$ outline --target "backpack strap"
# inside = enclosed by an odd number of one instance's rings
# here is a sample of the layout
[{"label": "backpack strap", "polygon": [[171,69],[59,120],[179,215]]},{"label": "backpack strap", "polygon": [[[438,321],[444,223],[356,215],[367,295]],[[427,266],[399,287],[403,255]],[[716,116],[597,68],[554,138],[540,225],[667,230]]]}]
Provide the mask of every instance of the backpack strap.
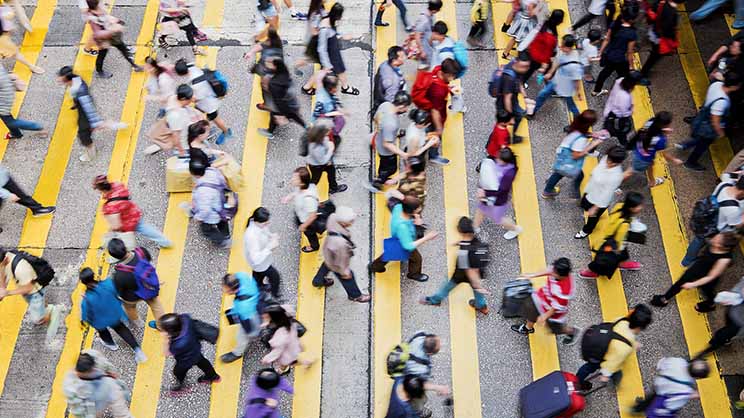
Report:
[{"label": "backpack strap", "polygon": [[260,404],[265,404],[265,403],[267,399],[265,398],[253,398],[249,400],[249,404],[251,405]]},{"label": "backpack strap", "polygon": [[570,149],[568,150],[572,151],[573,146],[578,139],[587,137],[583,134],[579,133],[574,138],[569,144],[567,148],[562,146],[562,148]]},{"label": "backpack strap", "polygon": [[347,242],[352,248],[356,248],[356,246],[352,240],[347,236],[343,234],[333,231],[329,231],[328,234],[330,236],[335,236],[344,238]]},{"label": "backpack strap", "polygon": [[[409,353],[409,358],[414,361],[418,363],[426,366],[430,366],[431,365],[431,361],[427,359],[421,358],[412,354]],[[409,344],[413,342],[413,340],[423,337],[427,337],[433,335],[426,332],[422,331],[413,335],[408,341]]]},{"label": "backpack strap", "polygon": [[[672,382],[683,385],[689,387],[694,390],[696,389],[696,386],[694,382],[684,381],[665,375],[658,375],[658,377],[663,378]],[[670,395],[666,395],[664,396],[675,395],[673,394],[668,394]]]},{"label": "backpack strap", "polygon": [[633,347],[633,343],[628,340],[627,338],[620,334],[614,331],[614,328],[619,322],[624,321],[629,321],[627,317],[623,317],[613,323],[612,332],[612,339],[615,339],[620,341],[626,344],[631,347]]},{"label": "backpack strap", "polygon": [[558,68],[562,67],[566,65],[575,64],[581,64],[581,62],[573,60],[574,61],[570,61],[559,64]]},{"label": "backpack strap", "polygon": [[129,201],[130,199],[130,197],[119,196],[117,197],[113,197],[106,200],[106,204],[107,203],[118,201]]},{"label": "backpack strap", "polygon": [[14,254],[15,254],[14,258],[11,264],[11,271],[14,277],[15,277],[16,273],[15,274],[16,269],[22,258],[19,252],[13,251],[10,252]]}]

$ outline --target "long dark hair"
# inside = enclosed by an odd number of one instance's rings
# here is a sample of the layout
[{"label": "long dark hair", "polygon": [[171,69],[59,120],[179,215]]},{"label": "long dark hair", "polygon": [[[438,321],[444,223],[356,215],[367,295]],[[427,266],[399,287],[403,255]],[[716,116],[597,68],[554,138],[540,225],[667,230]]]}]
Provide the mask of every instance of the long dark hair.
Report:
[{"label": "long dark hair", "polygon": [[511,148],[505,147],[499,151],[498,159],[508,164],[512,164],[516,170],[518,169],[516,156],[513,152]]},{"label": "long dark hair", "polygon": [[282,309],[273,309],[268,311],[271,321],[274,324],[278,327],[283,327],[287,329],[291,329],[291,320],[288,314]]},{"label": "long dark hair", "polygon": [[156,76],[158,76],[167,71],[166,70],[160,63],[159,63],[155,57],[149,56],[145,59],[146,64],[147,63],[155,68]]},{"label": "long dark hair", "polygon": [[672,116],[671,112],[665,111],[660,111],[651,119],[651,123],[642,138],[642,144],[644,150],[648,150],[651,144],[652,137],[658,136],[662,134],[662,130],[670,125],[672,121]]},{"label": "long dark hair", "polygon": [[308,14],[308,19],[314,13],[322,13],[323,4],[324,0],[311,0],[308,11],[307,16]]},{"label": "long dark hair", "polygon": [[282,49],[283,46],[282,41],[276,29],[270,27],[267,34],[266,45],[270,48]]},{"label": "long dark hair", "polygon": [[289,72],[287,67],[285,63],[282,59],[276,59],[272,61],[274,66],[275,66],[274,75],[285,75],[289,76]]},{"label": "long dark hair", "polygon": [[270,212],[264,207],[260,207],[256,208],[250,217],[249,216],[248,222],[253,221],[260,223],[264,223],[270,220]]},{"label": "long dark hair", "polygon": [[344,10],[344,6],[340,3],[335,3],[329,12],[328,17],[330,22],[330,26],[335,30],[336,28],[336,24],[341,18],[343,14]]},{"label": "long dark hair", "polygon": [[554,9],[551,13],[549,17],[542,26],[540,30],[542,32],[550,31],[554,34],[558,33],[557,27],[563,22],[565,14],[563,10],[559,9]]}]

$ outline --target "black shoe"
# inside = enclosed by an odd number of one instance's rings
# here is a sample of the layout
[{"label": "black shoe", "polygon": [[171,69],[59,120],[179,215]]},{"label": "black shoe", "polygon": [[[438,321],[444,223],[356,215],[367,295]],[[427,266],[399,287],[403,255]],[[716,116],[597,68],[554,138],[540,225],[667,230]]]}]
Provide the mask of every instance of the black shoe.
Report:
[{"label": "black shoe", "polygon": [[687,116],[683,118],[683,121],[688,124],[690,124],[694,121],[695,117],[696,116]]},{"label": "black shoe", "polygon": [[214,376],[210,376],[204,375],[200,376],[197,380],[198,383],[205,384],[218,383],[222,380],[220,376],[215,374]]},{"label": "black shoe", "polygon": [[32,213],[34,217],[42,216],[54,213],[57,207],[53,206],[48,206],[46,207],[42,207],[36,210],[32,210]]},{"label": "black shoe", "polygon": [[368,272],[370,276],[371,276],[376,273],[383,273],[387,270],[386,269],[384,266],[380,269],[375,269],[374,264],[375,263],[370,263],[368,266]]},{"label": "black shoe", "polygon": [[243,356],[238,356],[232,353],[233,352],[230,352],[223,354],[220,358],[223,363],[231,363],[241,358]]},{"label": "black shoe", "polygon": [[143,67],[138,65],[133,65],[135,66],[132,66],[133,71],[139,73],[144,71],[144,69]]},{"label": "black shoe", "polygon": [[348,186],[345,184],[339,184],[336,188],[329,191],[330,194],[334,194],[343,192],[347,190],[348,190]]},{"label": "black shoe", "polygon": [[313,283],[313,286],[317,288],[329,287],[333,285],[334,284],[334,280],[328,278],[324,278],[323,283],[319,286],[318,286]]},{"label": "black shoe", "polygon": [[518,144],[523,142],[524,140],[523,136],[515,135],[513,137],[512,135],[511,142],[513,144]]},{"label": "black shoe", "polygon": [[429,280],[429,276],[425,274],[419,274],[417,275],[407,275],[407,278],[413,280],[420,282],[425,282]]},{"label": "black shoe", "polygon": [[580,389],[582,392],[586,392],[591,391],[592,387],[593,389],[593,385],[591,382],[585,381],[582,383],[580,383]]},{"label": "black shoe", "polygon": [[506,33],[509,29],[511,25],[509,24],[503,23],[501,28],[501,32],[502,32]]},{"label": "black shoe", "polygon": [[114,76],[113,75],[113,74],[104,70],[100,71],[96,71],[96,73],[95,73],[98,78],[104,79],[108,79]]},{"label": "black shoe", "polygon": [[183,382],[178,382],[172,385],[171,385],[169,389],[171,393],[179,393],[183,392],[186,388]]},{"label": "black shoe", "polygon": [[708,302],[700,302],[695,305],[695,310],[700,313],[706,313],[711,312],[715,310],[715,304]]},{"label": "black shoe", "polygon": [[682,165],[686,168],[693,171],[702,172],[706,170],[705,167],[697,163],[694,163],[686,162]]},{"label": "black shoe", "polygon": [[375,24],[375,26],[382,27],[386,27],[390,25],[389,23],[381,21],[376,21]]},{"label": "black shoe", "polygon": [[665,307],[668,305],[669,301],[665,300],[663,296],[661,295],[654,295],[649,303],[653,306],[658,307]]}]

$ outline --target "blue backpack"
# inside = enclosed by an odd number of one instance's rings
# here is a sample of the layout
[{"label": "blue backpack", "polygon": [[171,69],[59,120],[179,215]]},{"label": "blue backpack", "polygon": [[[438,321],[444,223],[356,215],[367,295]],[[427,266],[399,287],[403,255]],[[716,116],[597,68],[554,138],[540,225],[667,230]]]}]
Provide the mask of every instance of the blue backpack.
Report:
[{"label": "blue backpack", "polygon": [[134,266],[123,264],[117,264],[114,270],[134,274],[137,287],[134,293],[138,297],[143,300],[149,300],[158,296],[160,287],[159,279],[157,275],[155,267],[148,261],[143,250],[138,246],[134,251],[137,262]]},{"label": "blue backpack", "polygon": [[196,78],[192,81],[193,86],[194,85],[200,82],[205,81],[208,83],[218,98],[222,98],[226,96],[229,88],[228,82],[224,75],[220,71],[216,70],[212,70],[208,68],[202,68],[203,75]]},{"label": "blue backpack", "polygon": [[469,60],[468,53],[467,49],[465,45],[462,41],[456,41],[453,47],[447,47],[442,49],[441,52],[449,52],[453,53],[455,61],[460,65],[460,71],[456,75],[457,79],[461,78],[466,72],[469,66]]}]

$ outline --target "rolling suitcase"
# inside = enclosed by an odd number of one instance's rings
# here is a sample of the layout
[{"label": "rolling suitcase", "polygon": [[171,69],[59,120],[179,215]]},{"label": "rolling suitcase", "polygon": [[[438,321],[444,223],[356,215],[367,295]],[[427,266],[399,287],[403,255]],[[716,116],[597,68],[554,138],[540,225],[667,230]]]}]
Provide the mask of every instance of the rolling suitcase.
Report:
[{"label": "rolling suitcase", "polygon": [[524,300],[530,297],[532,293],[532,285],[529,279],[515,279],[509,281],[504,285],[502,303],[500,311],[503,317],[510,318],[520,317]]},{"label": "rolling suitcase", "polygon": [[531,383],[520,390],[519,399],[521,417],[526,418],[570,418],[583,410],[585,406],[585,398],[577,391],[578,379],[574,374],[559,371],[555,371]]}]

